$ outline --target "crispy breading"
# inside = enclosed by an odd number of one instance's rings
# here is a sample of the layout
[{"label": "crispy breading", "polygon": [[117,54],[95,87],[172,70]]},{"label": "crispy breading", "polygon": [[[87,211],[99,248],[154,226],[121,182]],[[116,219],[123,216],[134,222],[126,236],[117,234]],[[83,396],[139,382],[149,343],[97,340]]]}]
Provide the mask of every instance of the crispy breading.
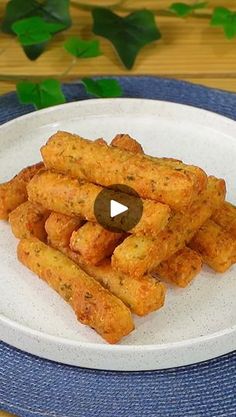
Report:
[{"label": "crispy breading", "polygon": [[41,162],[39,163],[25,168],[17,174],[14,178],[7,182],[0,185],[0,219],[8,220],[9,214],[14,210],[21,204],[28,200],[26,187],[29,182],[38,171],[44,167],[43,163]]},{"label": "crispy breading", "polygon": [[[185,247],[179,251],[168,259],[160,264],[155,272],[158,276],[165,280],[170,281],[181,287],[186,287],[194,278],[200,271],[202,266],[202,259],[200,255],[194,251],[189,248]],[[117,146],[118,148],[125,149],[131,152],[138,153],[144,153],[142,146],[134,139],[127,134],[120,134],[115,137],[111,142],[111,146]],[[172,158],[162,158],[162,162],[164,163],[183,162]],[[155,158],[152,158],[155,162]]]},{"label": "crispy breading", "polygon": [[27,201],[23,203],[10,213],[9,217],[9,221],[13,233],[17,238],[22,239],[26,238],[35,237],[42,241],[46,241],[47,235],[45,228],[45,223],[50,213],[47,209],[43,208],[41,205],[33,203]]},{"label": "crispy breading", "polygon": [[[89,262],[95,265],[112,254],[119,241],[126,235],[122,234],[117,234],[104,229],[98,224],[89,222],[80,229],[80,230],[74,233],[71,239],[70,246],[73,251],[78,252]],[[121,149],[125,149],[131,152],[135,153],[144,153],[142,148],[136,140],[132,138],[127,134],[119,134],[111,141],[111,146],[116,146]],[[107,143],[102,139],[95,140],[102,145]]]},{"label": "crispy breading", "polygon": [[[113,270],[109,259],[105,260],[96,266],[93,265],[85,261],[81,255],[72,251],[69,247],[60,247],[59,250],[66,255],[83,269],[88,274],[96,279],[99,283],[113,294],[119,298],[130,308],[132,312],[140,316],[146,315],[161,308],[164,304],[166,291],[165,285],[161,283],[150,275],[145,276],[137,279],[128,275],[120,274]],[[54,246],[54,242],[51,240],[52,246]]]},{"label": "crispy breading", "polygon": [[117,134],[113,139],[111,142],[111,146],[116,147],[120,148],[118,149],[123,149],[136,154],[144,154],[144,152],[142,146],[133,138],[128,134]]},{"label": "crispy breading", "polygon": [[[111,146],[113,146],[129,151],[133,153],[144,154],[144,151],[141,145],[137,140],[133,138],[128,134],[117,134],[111,143]],[[155,157],[146,155],[146,157],[154,162],[156,162],[160,164],[163,164],[168,165],[176,169],[177,168],[184,168],[185,166],[182,161],[174,158],[164,157]],[[101,144],[106,144],[106,142],[102,140],[97,140]]]},{"label": "crispy breading", "polygon": [[[158,309],[164,304],[165,294],[165,287],[155,279],[149,275],[138,279],[122,274],[118,273],[112,269],[110,261],[107,259],[96,266],[90,263],[96,257],[97,250],[100,255],[102,249],[104,257],[108,256],[108,252],[106,252],[107,244],[104,240],[105,236],[103,234],[103,239],[99,240],[100,244],[96,247],[96,233],[89,233],[93,231],[92,226],[98,226],[95,224],[87,223],[89,231],[87,234],[88,240],[86,243],[88,251],[91,251],[90,255],[92,259],[88,256],[89,262],[81,255],[73,251],[65,244],[69,237],[67,232],[72,233],[73,226],[73,222],[67,220],[69,216],[65,216],[63,224],[69,224],[69,228],[67,229],[65,234],[64,228],[60,227],[55,231],[56,223],[51,217],[56,214],[53,212],[46,223],[46,228],[48,235],[48,240],[51,246],[61,251],[76,263],[87,273],[92,276],[102,284],[106,288],[119,298],[136,314],[142,316]],[[91,239],[91,243],[89,246],[89,239]],[[75,224],[73,229],[76,229]],[[78,230],[83,230],[83,227]]]},{"label": "crispy breading", "polygon": [[[71,178],[65,175],[44,170],[34,177],[27,187],[29,200],[35,203],[39,203],[49,210],[64,214],[71,216],[80,216],[89,221],[96,222],[94,207],[96,199],[103,188],[94,184]],[[143,209],[142,216],[139,222],[134,228],[130,230],[131,233],[140,234],[157,235],[166,225],[170,216],[170,210],[168,206],[164,204],[149,200],[142,200]],[[114,192],[114,200],[118,201],[122,197],[122,193]],[[137,198],[133,196],[129,196],[130,201],[132,198],[134,207]]]},{"label": "crispy breading", "polygon": [[107,143],[103,138],[99,138],[95,140],[95,142],[101,145],[107,145]]},{"label": "crispy breading", "polygon": [[232,236],[220,226],[213,221],[209,219],[197,232],[193,238],[190,243],[190,247],[200,253],[205,263],[211,267],[214,271],[223,273],[227,271],[236,261],[236,239]]},{"label": "crispy breading", "polygon": [[117,343],[123,337],[130,333],[134,327],[130,310],[126,307],[124,303],[105,289],[94,279],[85,273],[81,268],[60,252],[48,246],[36,239],[20,240],[18,247],[18,259],[26,266],[49,284],[65,301],[69,302],[74,310],[79,321],[84,324],[88,325],[97,331],[104,339],[110,343]]},{"label": "crispy breading", "polygon": [[224,202],[219,209],[214,212],[212,216],[212,220],[219,225],[228,232],[234,237],[236,238],[236,207],[232,204],[228,202]]},{"label": "crispy breading", "polygon": [[206,187],[207,181],[207,177],[203,170],[199,168],[182,164],[181,167],[172,167],[171,163],[165,164],[160,164],[141,154],[137,154],[115,147],[100,144],[66,132],[58,132],[50,138],[46,145],[41,150],[44,162],[47,168],[68,174],[74,177],[82,179],[105,186],[110,186],[110,184],[123,184],[132,187],[141,197],[158,201],[165,203],[176,210],[183,210],[190,206],[197,197]]},{"label": "crispy breading", "polygon": [[184,247],[193,237],[197,231],[211,216],[213,211],[222,204],[225,198],[226,190],[224,181],[213,177],[209,177],[207,190],[203,194],[194,204],[190,210],[183,213],[176,213],[172,218],[164,230],[155,238],[144,236],[130,236],[120,245],[116,248],[112,257],[112,265],[115,269],[131,275],[142,276],[147,272],[156,269],[159,264],[172,256],[176,252]]},{"label": "crispy breading", "polygon": [[70,241],[70,246],[72,250],[81,254],[85,260],[95,265],[112,254],[115,248],[121,241],[124,235],[123,233],[115,233],[107,230],[97,223],[87,222],[78,230],[73,232]]},{"label": "crispy breading", "polygon": [[181,287],[185,287],[198,275],[201,270],[203,261],[201,256],[195,251],[187,247],[184,247],[169,258],[165,261],[160,263],[156,270],[154,272],[161,278],[168,281],[168,280]]},{"label": "crispy breading", "polygon": [[[123,239],[125,235],[112,233],[104,229],[99,225],[95,223],[88,222],[78,230],[73,233],[70,241],[70,245],[72,252],[77,252],[83,256],[77,259],[83,258],[85,262],[92,264],[91,269],[98,264],[98,268],[103,265],[109,264],[109,260],[105,261],[101,264],[101,261],[110,256],[121,239]],[[202,260],[201,256],[189,248],[185,247],[166,261],[160,264],[155,272],[158,275],[163,279],[169,280],[182,287],[187,286],[200,271],[202,264]],[[76,253],[74,255],[76,259]]]},{"label": "crispy breading", "polygon": [[59,250],[66,255],[81,267],[89,275],[94,277],[98,281],[107,289],[119,298],[130,308],[132,312],[140,316],[143,316],[162,307],[164,304],[166,290],[164,285],[160,283],[150,275],[145,276],[137,279],[128,275],[120,274],[113,270],[109,259],[103,260],[99,265],[95,266],[88,262],[79,254],[73,251],[67,246],[60,243],[64,241],[64,230],[61,229],[61,240],[59,234],[55,234],[54,229],[54,225],[52,222],[48,222],[47,233],[48,231],[48,240],[51,246]]},{"label": "crispy breading", "polygon": [[93,184],[77,180],[61,174],[50,171],[43,170],[30,181],[27,188],[29,200],[36,203],[40,203],[47,209],[70,216],[75,216],[82,217],[87,220],[96,221],[94,213],[94,204],[97,196],[102,191],[102,187],[97,186]]},{"label": "crispy breading", "polygon": [[171,211],[169,207],[165,204],[160,203],[150,200],[142,200],[142,216],[138,223],[130,230],[128,232],[136,235],[140,235],[157,236],[165,228],[168,223],[171,216]]},{"label": "crispy breading", "polygon": [[70,240],[72,233],[76,230],[83,224],[83,220],[79,217],[71,217],[60,213],[52,212],[48,218],[46,222],[45,227],[47,233],[55,243],[56,241],[58,247],[63,246],[69,246]]}]

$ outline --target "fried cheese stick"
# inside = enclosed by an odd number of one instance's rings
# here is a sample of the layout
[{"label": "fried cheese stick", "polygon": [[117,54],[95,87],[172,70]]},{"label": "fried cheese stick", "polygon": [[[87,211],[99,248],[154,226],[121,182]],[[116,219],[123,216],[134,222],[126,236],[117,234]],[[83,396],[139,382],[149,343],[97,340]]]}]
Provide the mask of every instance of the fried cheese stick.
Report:
[{"label": "fried cheese stick", "polygon": [[142,148],[141,144],[129,135],[127,134],[117,134],[113,139],[111,143],[111,146],[126,150],[135,154],[144,154],[143,148]]},{"label": "fried cheese stick", "polygon": [[198,274],[201,270],[203,262],[201,256],[195,251],[187,247],[183,247],[185,248],[181,249],[165,261],[160,263],[154,272],[156,274],[161,278],[165,280],[169,280],[178,286],[183,288],[187,286]]},{"label": "fried cheese stick", "polygon": [[58,132],[50,138],[46,145],[41,150],[44,162],[47,168],[68,174],[73,177],[82,179],[105,186],[109,186],[112,184],[123,184],[132,187],[141,197],[158,201],[168,204],[172,208],[176,210],[183,210],[190,206],[200,193],[206,188],[207,178],[205,173],[200,168],[183,164],[177,167],[172,167],[170,162],[167,164],[161,164],[141,154],[136,154],[119,148],[106,145],[101,146],[98,142],[94,142],[66,132]]},{"label": "fried cheese stick", "polygon": [[[55,233],[55,229],[56,223],[50,220],[50,217],[47,222],[46,227],[48,234],[48,241],[51,246],[59,250],[81,267],[87,274],[93,277],[112,293],[119,298],[130,308],[132,312],[140,316],[143,316],[162,307],[164,304],[166,290],[164,285],[149,275],[137,279],[123,274],[118,273],[112,269],[110,260],[107,259],[95,266],[88,262],[79,254],[72,251],[67,244],[63,245],[62,242],[66,243],[67,235],[65,232],[65,228],[60,228],[60,235]],[[69,222],[66,215],[64,223]]]},{"label": "fried cheese stick", "polygon": [[[196,252],[189,248],[185,247],[173,255],[168,259],[160,264],[154,272],[159,277],[166,281],[170,281],[175,284],[181,287],[186,287],[198,274],[201,270],[202,266],[202,259],[200,255]],[[119,134],[111,141],[111,146],[116,146],[123,149],[136,153],[144,153],[142,146],[134,139],[127,134]],[[182,162],[171,158],[163,158],[163,163],[174,162]]]},{"label": "fried cheese stick", "polygon": [[78,217],[71,217],[60,213],[52,212],[48,218],[45,224],[45,229],[48,235],[50,231],[50,237],[55,244],[56,248],[69,246],[70,241],[72,233],[76,230],[83,224],[83,220]]},{"label": "fried cheese stick", "polygon": [[115,233],[107,230],[97,223],[87,222],[78,230],[73,232],[70,241],[70,247],[72,250],[81,254],[85,260],[95,265],[97,264],[105,258],[111,256],[113,252],[116,247],[121,241],[124,235],[123,233]]},{"label": "fried cheese stick", "polygon": [[147,272],[156,269],[160,263],[166,260],[179,250],[183,248],[193,237],[197,231],[211,216],[214,210],[218,208],[224,201],[226,192],[224,180],[220,180],[213,177],[209,177],[207,190],[203,194],[199,200],[195,202],[190,211],[183,213],[177,213],[173,216],[165,229],[155,238],[144,236],[131,236],[124,240],[122,244],[117,247],[114,252],[112,258],[112,266],[119,271],[136,276],[142,276]]},{"label": "fried cheese stick", "polygon": [[44,280],[66,301],[70,303],[75,312],[77,317],[80,322],[89,326],[96,330],[104,339],[110,343],[116,343],[120,341],[122,337],[128,335],[134,328],[131,313],[122,301],[111,294],[105,289],[95,280],[84,272],[81,268],[60,252],[48,246],[36,239],[20,240],[18,247],[18,257],[19,261]]},{"label": "fried cheese stick", "polygon": [[[73,232],[70,242],[70,247],[72,251],[80,253],[84,259],[94,265],[95,265],[111,255],[117,245],[125,235],[122,233],[115,233],[107,230],[97,223],[88,222],[78,230]],[[142,146],[137,141],[126,134],[117,134],[111,143],[111,146],[115,146],[121,149],[125,149],[134,153],[143,153]],[[102,145],[108,145],[103,139],[97,139],[96,142]]]},{"label": "fried cheese stick", "polygon": [[224,229],[230,234],[234,237],[236,238],[236,207],[232,204],[228,202],[224,202],[219,209],[214,212],[212,218],[212,220]]},{"label": "fried cheese stick", "polygon": [[[119,134],[114,137],[114,138],[111,143],[111,146],[118,147],[119,149],[123,149],[136,154],[145,154],[143,149],[141,145],[137,140],[133,138],[128,134]],[[172,167],[173,168],[180,168],[185,166],[181,160],[178,160],[174,158],[161,157],[155,157],[147,155],[145,157],[159,164],[168,165]],[[108,144],[103,140],[98,140],[100,144]]]},{"label": "fried cheese stick", "polygon": [[[198,274],[201,270],[202,266],[202,259],[200,255],[196,252],[189,248],[185,247],[173,255],[168,259],[160,264],[154,272],[159,277],[165,280],[170,281],[175,284],[181,287],[186,287]],[[119,134],[111,141],[111,146],[116,146],[127,150],[132,152],[139,153],[144,153],[143,149],[139,143],[134,139],[127,134]],[[182,162],[171,158],[163,158],[163,163],[168,163],[168,161]]]},{"label": "fried cheese stick", "polygon": [[[27,188],[29,200],[32,202],[41,204],[49,210],[68,215],[82,217],[89,221],[96,222],[94,207],[96,199],[103,188],[94,184],[77,180],[61,174],[46,170],[41,172],[32,179]],[[169,207],[163,204],[149,200],[143,200],[143,209],[142,216],[139,222],[130,232],[137,234],[157,235],[166,225],[170,216],[170,211]],[[124,193],[119,193],[114,190],[114,199],[119,201],[119,196],[124,197]],[[135,207],[136,197],[130,196],[128,197],[133,200],[133,204]],[[102,148],[104,146],[98,145]]]},{"label": "fried cheese stick", "polygon": [[[86,224],[77,231],[73,233],[70,244],[72,250],[81,254],[85,260],[95,265],[105,258],[112,254],[122,236],[117,236],[117,234],[110,232],[102,228],[99,224],[87,222]],[[202,260],[199,254],[189,248],[185,247],[166,261],[161,263],[155,272],[157,274],[163,279],[171,281],[177,285],[183,287],[187,286],[200,271],[202,266]],[[118,135],[112,140],[111,145],[138,153],[143,153],[142,147],[136,140],[125,134]],[[104,140],[99,142],[104,145]]]},{"label": "fried cheese stick", "polygon": [[227,231],[213,221],[209,219],[197,232],[194,237],[189,244],[191,248],[197,251],[202,257],[205,263],[211,267],[214,271],[222,273],[227,271],[236,261],[236,239],[230,235]]},{"label": "fried cheese stick", "polygon": [[9,218],[9,222],[11,226],[12,231],[16,238],[22,239],[26,238],[35,237],[42,241],[46,241],[47,234],[45,228],[45,223],[50,213],[49,211],[38,204],[35,204],[28,201],[23,203],[10,213]]},{"label": "fried cheese stick", "polygon": [[123,274],[118,273],[112,269],[110,261],[108,259],[101,262],[99,265],[95,266],[85,261],[81,255],[72,251],[69,247],[60,247],[59,249],[74,262],[80,266],[84,271],[95,279],[105,288],[125,303],[130,309],[134,313],[140,316],[144,316],[159,309],[164,305],[166,290],[165,286],[150,275],[147,275],[137,279]]},{"label": "fried cheese stick", "polygon": [[0,219],[4,220],[8,220],[9,214],[21,204],[28,200],[26,187],[29,182],[38,171],[44,167],[43,162],[25,168],[17,174],[14,178],[7,182],[0,185]]}]

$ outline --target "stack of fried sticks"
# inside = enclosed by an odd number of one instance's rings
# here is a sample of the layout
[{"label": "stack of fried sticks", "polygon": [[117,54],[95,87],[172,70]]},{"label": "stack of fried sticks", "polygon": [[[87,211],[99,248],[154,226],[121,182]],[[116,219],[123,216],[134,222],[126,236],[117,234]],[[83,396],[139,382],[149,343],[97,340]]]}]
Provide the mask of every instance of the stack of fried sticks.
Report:
[{"label": "stack of fried sticks", "polygon": [[[166,287],[163,281],[185,288],[201,270],[203,262],[218,272],[224,272],[236,262],[236,207],[225,201],[226,189],[224,180],[207,175],[198,167],[187,165],[181,161],[169,158],[157,158],[145,155],[140,144],[128,135],[117,135],[109,145],[102,139],[91,141],[66,132],[59,132],[52,136],[41,150],[43,162],[25,169],[7,183],[0,185],[0,219],[9,220],[14,235],[21,240],[18,246],[18,259],[31,270],[43,279],[72,306],[80,322],[88,325],[94,329],[109,343],[115,343],[132,331],[134,327],[131,312],[143,316],[162,307],[164,303]],[[143,211],[140,221],[129,233],[124,232],[116,233],[106,230],[96,222],[94,203],[101,190],[113,184],[123,184],[132,187],[142,199]]]}]

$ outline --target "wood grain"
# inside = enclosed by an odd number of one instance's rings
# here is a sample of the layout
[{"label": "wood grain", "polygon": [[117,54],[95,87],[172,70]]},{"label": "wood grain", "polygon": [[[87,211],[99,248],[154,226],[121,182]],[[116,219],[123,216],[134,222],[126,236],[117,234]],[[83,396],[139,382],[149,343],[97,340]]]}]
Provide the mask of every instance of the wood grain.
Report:
[{"label": "wood grain", "polygon": [[[157,17],[157,22],[163,35],[162,40],[145,47],[140,54],[132,71],[126,70],[121,63],[111,44],[101,37],[103,56],[93,59],[78,60],[64,79],[69,80],[74,80],[87,75],[120,75],[124,74],[135,75],[139,74],[152,75],[182,79],[218,88],[236,91],[236,73],[235,40],[231,41],[226,40],[220,29],[210,27],[208,19],[192,18],[184,19],[169,17]],[[63,73],[72,62],[72,58],[63,48],[63,43],[70,35],[79,35],[85,38],[91,38],[92,19],[89,13],[72,6],[71,10],[73,19],[73,26],[69,31],[56,35],[48,49],[36,62],[32,62],[27,59],[15,38],[0,34],[0,79],[4,79],[0,84],[0,93],[15,89],[15,77],[22,79],[28,78],[38,80],[48,77],[61,77]],[[165,0],[132,0],[128,0],[124,5],[127,9],[134,8],[148,7],[154,10],[166,7],[172,2]],[[235,4],[235,0],[224,0],[224,6],[232,8]],[[99,0],[99,4],[110,5],[116,2],[109,0]],[[5,0],[0,4],[0,16],[3,15]],[[211,5],[222,5],[222,0],[211,1]],[[88,4],[98,4],[96,0],[86,0]],[[8,81],[8,77],[13,77],[12,82]]]}]

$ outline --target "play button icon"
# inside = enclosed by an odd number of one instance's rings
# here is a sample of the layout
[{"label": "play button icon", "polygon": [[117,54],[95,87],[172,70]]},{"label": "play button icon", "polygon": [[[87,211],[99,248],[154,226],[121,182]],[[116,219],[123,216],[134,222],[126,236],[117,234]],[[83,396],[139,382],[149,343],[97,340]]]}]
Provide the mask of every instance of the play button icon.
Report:
[{"label": "play button icon", "polygon": [[97,222],[106,229],[110,231],[119,233],[124,232],[128,232],[136,226],[142,217],[143,207],[142,201],[136,191],[125,185],[116,184],[102,190],[97,197],[94,206],[94,212]]},{"label": "play button icon", "polygon": [[126,206],[122,204],[117,201],[113,200],[111,200],[110,205],[110,215],[112,218],[129,210],[130,209]]}]

